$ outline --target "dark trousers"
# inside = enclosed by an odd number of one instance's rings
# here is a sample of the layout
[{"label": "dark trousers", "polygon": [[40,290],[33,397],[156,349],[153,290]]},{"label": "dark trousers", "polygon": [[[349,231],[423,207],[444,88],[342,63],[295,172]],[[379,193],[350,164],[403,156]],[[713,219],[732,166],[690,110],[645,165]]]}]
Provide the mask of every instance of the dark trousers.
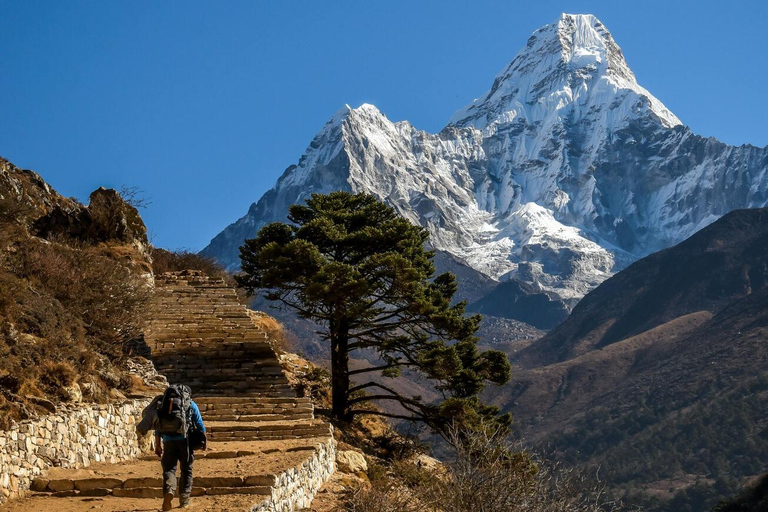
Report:
[{"label": "dark trousers", "polygon": [[[163,473],[163,494],[173,493],[179,496],[184,496],[189,497],[191,492],[193,480],[193,468],[194,456],[191,450],[188,449],[188,443],[186,439],[183,440],[168,440],[163,443],[164,447],[161,462]],[[177,480],[176,476],[177,462],[180,466],[180,473],[181,471],[179,490],[178,494],[176,493],[177,487]]]}]

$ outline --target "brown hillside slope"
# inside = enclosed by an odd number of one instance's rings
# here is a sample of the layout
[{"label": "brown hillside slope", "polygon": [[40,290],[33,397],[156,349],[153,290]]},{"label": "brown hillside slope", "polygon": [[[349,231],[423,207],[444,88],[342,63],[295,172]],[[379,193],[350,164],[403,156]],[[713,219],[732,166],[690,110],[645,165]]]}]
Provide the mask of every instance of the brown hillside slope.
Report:
[{"label": "brown hillside slope", "polygon": [[[512,382],[492,397],[494,402],[512,412],[523,436],[543,444],[568,463],[598,467],[613,488],[643,492],[638,501],[651,509],[666,510],[707,507],[747,477],[763,472],[762,462],[768,458],[768,238],[768,209],[733,212],[675,247],[650,256],[625,269],[586,296],[563,325],[518,353]],[[685,486],[689,491],[668,502]]]},{"label": "brown hillside slope", "polygon": [[713,224],[703,229],[678,245],[643,258],[598,286],[579,303],[565,322],[521,354],[518,360],[524,366],[538,365],[562,361],[596,348],[601,348],[645,331],[686,314],[702,311],[718,312],[732,302],[768,285],[768,209],[752,209],[732,212]]}]

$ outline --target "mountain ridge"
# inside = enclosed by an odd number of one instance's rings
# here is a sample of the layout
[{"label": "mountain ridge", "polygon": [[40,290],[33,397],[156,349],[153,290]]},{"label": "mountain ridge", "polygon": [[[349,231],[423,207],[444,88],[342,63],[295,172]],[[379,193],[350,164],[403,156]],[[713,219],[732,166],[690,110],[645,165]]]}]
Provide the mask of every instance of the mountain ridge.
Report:
[{"label": "mountain ridge", "polygon": [[693,134],[657,99],[637,83],[610,31],[592,15],[562,15],[556,22],[534,32],[526,46],[498,76],[487,93],[455,113],[448,125],[436,134],[418,130],[407,121],[392,122],[373,105],[345,106],[320,130],[296,165],[290,166],[267,193],[249,208],[248,213],[216,236],[202,252],[234,270],[238,265],[238,247],[268,222],[285,220],[288,205],[305,200],[309,194],[341,190],[370,193],[389,203],[403,216],[429,230],[432,245],[496,281],[518,280],[571,306],[618,270],[652,252],[674,245],[733,209],[768,205],[768,148],[732,146]]}]

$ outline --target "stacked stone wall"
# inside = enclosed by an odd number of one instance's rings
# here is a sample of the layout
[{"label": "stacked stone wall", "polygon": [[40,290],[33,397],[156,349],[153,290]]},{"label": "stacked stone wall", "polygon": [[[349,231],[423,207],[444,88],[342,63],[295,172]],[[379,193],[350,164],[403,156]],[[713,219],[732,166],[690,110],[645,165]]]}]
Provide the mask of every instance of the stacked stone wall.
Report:
[{"label": "stacked stone wall", "polygon": [[272,488],[270,498],[259,504],[252,507],[250,512],[292,512],[309,508],[315,495],[326,481],[331,477],[335,470],[336,446],[335,441],[332,436],[326,442],[317,445],[313,454],[299,466],[287,470],[277,475],[275,483]]},{"label": "stacked stone wall", "polygon": [[33,480],[52,467],[79,468],[86,467],[95,462],[106,462],[115,463],[135,458],[149,448],[150,438],[139,438],[135,427],[142,411],[150,399],[141,399],[106,405],[95,404],[68,409],[16,424],[9,430],[0,432],[0,503],[10,498],[23,495],[29,488]]}]

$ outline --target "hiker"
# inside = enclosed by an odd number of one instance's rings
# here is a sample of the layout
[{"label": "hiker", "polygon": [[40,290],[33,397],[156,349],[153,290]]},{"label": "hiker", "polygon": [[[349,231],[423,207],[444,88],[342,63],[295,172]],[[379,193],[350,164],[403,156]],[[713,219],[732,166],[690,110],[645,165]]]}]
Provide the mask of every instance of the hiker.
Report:
[{"label": "hiker", "polygon": [[159,402],[155,432],[155,453],[160,457],[163,474],[163,492],[164,498],[162,510],[167,511],[172,509],[172,501],[177,490],[176,468],[179,464],[181,475],[178,488],[179,504],[182,509],[188,506],[192,488],[194,453],[195,449],[205,449],[205,427],[198,407],[191,398],[191,390],[187,385],[171,384],[166,390]]}]

